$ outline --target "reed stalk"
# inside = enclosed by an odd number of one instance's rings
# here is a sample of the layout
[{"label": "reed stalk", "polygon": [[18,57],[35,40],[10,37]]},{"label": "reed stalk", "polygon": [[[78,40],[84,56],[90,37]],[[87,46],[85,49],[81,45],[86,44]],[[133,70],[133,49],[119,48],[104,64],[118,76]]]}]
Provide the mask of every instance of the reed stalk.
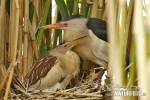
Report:
[{"label": "reed stalk", "polygon": [[[49,50],[51,49],[51,41],[52,31],[51,30],[47,30],[45,31],[46,43],[46,49]],[[50,12],[48,16],[47,22],[49,25],[52,21],[52,11],[50,9],[49,13]]]},{"label": "reed stalk", "polygon": [[66,7],[65,1],[63,0],[55,0],[55,1],[57,5],[58,9],[59,10],[62,17],[63,18],[65,18],[69,16],[68,11]]},{"label": "reed stalk", "polygon": [[[51,0],[46,0],[45,4],[44,13],[42,18],[41,25],[42,26],[46,24],[47,16],[48,16],[51,3]],[[41,51],[41,46],[43,35],[44,30],[42,29],[40,29],[38,33],[37,44],[39,52],[40,53]],[[41,54],[39,54],[39,55],[40,55]]]},{"label": "reed stalk", "polygon": [[14,72],[14,66],[13,66],[10,71],[10,73],[7,85],[5,93],[4,100],[7,100],[8,99],[8,95],[10,91],[10,87],[12,79]]},{"label": "reed stalk", "polygon": [[117,21],[118,21],[117,25],[118,29],[117,32],[119,36],[118,38],[120,39],[118,39],[119,45],[118,43],[119,48],[118,46],[119,52],[119,59],[120,61],[118,62],[121,62],[119,67],[121,68],[120,71],[120,76],[121,74],[120,80],[122,81],[121,84],[122,85],[126,85],[127,81],[127,74],[125,70],[124,71],[126,64],[125,65],[126,58],[125,60],[126,56],[125,58],[126,52],[126,48],[125,44],[128,44],[124,42],[126,41],[127,42],[125,39],[125,37],[129,36],[127,35],[128,33],[126,35],[124,30],[126,29],[127,10],[127,1],[125,0],[120,0],[119,2],[118,13],[118,17]]},{"label": "reed stalk", "polygon": [[[9,67],[5,73],[5,76],[4,76],[2,81],[0,85],[0,93],[3,88],[7,80],[10,73],[10,71],[11,67]],[[4,70],[2,68],[2,66],[0,70]]]},{"label": "reed stalk", "polygon": [[104,11],[105,5],[105,0],[98,0],[98,5],[97,18],[101,19]]},{"label": "reed stalk", "polygon": [[27,64],[28,60],[27,62],[28,50],[28,39],[29,25],[28,27],[29,19],[29,0],[26,0],[25,3],[24,17],[24,41],[23,54],[23,76],[25,76],[27,72],[28,62]]},{"label": "reed stalk", "polygon": [[[5,93],[4,100],[7,100],[9,92],[10,92],[10,87],[12,79],[14,72],[14,67],[16,66],[17,62],[16,61],[17,49],[18,35],[19,21],[19,5],[18,0],[13,0],[15,1],[11,1],[11,4],[12,8],[15,8],[13,9],[11,9],[11,11],[10,16],[14,16],[13,17],[11,20],[11,22],[14,22],[14,23],[11,23],[10,28],[11,26],[11,28],[14,33],[11,34],[13,34],[13,38],[14,40],[12,45],[13,47],[11,53],[10,52],[12,59],[12,68],[11,68],[9,77]],[[14,30],[13,28],[14,26]],[[15,22],[15,25],[14,24]]]},{"label": "reed stalk", "polygon": [[67,0],[67,2],[69,13],[68,15],[72,15],[74,3],[74,1],[77,1],[75,0]]},{"label": "reed stalk", "polygon": [[82,0],[81,5],[81,14],[84,18],[85,17],[87,16],[86,9],[87,11],[86,6],[86,0]]},{"label": "reed stalk", "polygon": [[73,14],[78,14],[79,13],[79,9],[78,6],[79,0],[74,0],[73,10]]},{"label": "reed stalk", "polygon": [[29,33],[31,40],[32,47],[36,58],[37,60],[39,58],[37,45],[36,42],[35,33],[34,35],[35,30],[33,33],[33,31],[30,21],[29,24]]},{"label": "reed stalk", "polygon": [[[108,27],[108,37],[110,45],[109,56],[109,63],[108,67],[107,76],[112,77],[113,77],[114,74],[115,76],[114,75],[115,79],[111,79],[111,84],[112,82],[113,86],[117,84],[121,85],[122,83],[121,78],[123,78],[119,75],[121,75],[121,69],[118,67],[122,67],[119,65],[121,65],[119,61],[119,54],[115,52],[119,52],[118,47],[117,36],[115,28],[116,23],[115,25],[116,20],[115,22],[116,17],[115,6],[115,2],[113,0],[109,0],[111,1],[108,1],[108,17],[109,21],[108,24],[109,22]],[[114,99],[118,100],[122,100],[124,99],[120,99],[123,97],[117,97]],[[113,94],[115,92],[115,88],[113,88],[112,91]]]},{"label": "reed stalk", "polygon": [[[128,82],[127,87],[129,91],[133,91],[136,90],[134,86],[137,86],[136,82],[137,83],[136,81],[138,80],[136,79],[137,73],[136,65],[137,67],[136,63],[136,59],[135,46],[135,41],[132,41],[131,46],[131,59],[132,63],[130,68],[129,71],[129,78]],[[130,96],[129,99],[131,100],[135,100],[135,96]]]},{"label": "reed stalk", "polygon": [[146,91],[147,93],[145,94],[149,97],[146,98],[150,98],[150,86],[147,84],[150,83],[150,78],[149,80],[150,73],[149,75],[149,70],[146,69],[150,69],[150,44],[149,46],[150,40],[150,9],[149,11],[150,7],[150,1],[149,1],[146,7],[146,12],[147,16],[146,17],[146,22],[145,20],[146,24],[145,22],[146,29],[145,27],[146,35],[146,59],[147,57],[146,62],[145,70],[147,74],[146,76],[145,74],[146,78],[146,84],[145,82],[147,90]]},{"label": "reed stalk", "polygon": [[23,15],[24,17],[23,13],[24,15],[23,9],[24,11],[24,7],[23,0],[19,0],[18,3],[19,1],[19,24],[18,37],[19,37],[18,40],[17,48],[18,50],[18,58],[20,58],[18,62],[18,66],[17,64],[18,68],[19,71],[15,71],[16,74],[18,75],[19,79],[22,79],[22,76],[20,72],[22,72],[23,68],[22,63],[23,65],[22,58],[22,45],[23,37],[22,39],[23,31]]},{"label": "reed stalk", "polygon": [[[5,29],[4,31],[5,28],[3,27],[5,24],[4,25],[5,21],[4,23],[6,13],[5,15],[5,3],[6,1],[5,0],[1,0],[0,9],[0,67],[3,68],[5,60],[4,57],[5,59],[5,37],[4,39],[5,35],[4,33]],[[3,80],[2,73],[0,73],[0,82]]]},{"label": "reed stalk", "polygon": [[146,34],[144,27],[142,12],[142,0],[139,0],[135,2],[134,5],[134,12],[133,27],[133,35],[135,42],[136,54],[137,68],[138,82],[139,90],[146,93],[146,96],[141,96],[138,98],[142,100],[145,99],[145,100],[150,98],[149,89],[150,89],[149,85],[148,81],[149,83],[149,79],[146,79],[149,77],[147,77],[149,72],[147,71],[146,60],[146,44],[144,43],[146,43],[145,39],[146,41],[145,32]]},{"label": "reed stalk", "polygon": [[94,0],[93,3],[91,10],[90,17],[97,18],[98,12],[98,0]]}]

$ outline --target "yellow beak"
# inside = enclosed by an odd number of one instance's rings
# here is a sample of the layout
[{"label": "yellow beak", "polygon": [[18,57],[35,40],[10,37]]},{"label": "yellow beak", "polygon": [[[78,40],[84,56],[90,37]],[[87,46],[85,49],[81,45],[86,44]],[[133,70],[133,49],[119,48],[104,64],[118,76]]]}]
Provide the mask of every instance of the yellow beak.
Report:
[{"label": "yellow beak", "polygon": [[83,37],[76,39],[70,42],[68,42],[66,43],[66,47],[70,49],[76,45],[80,42],[84,40],[87,36],[83,36]]}]

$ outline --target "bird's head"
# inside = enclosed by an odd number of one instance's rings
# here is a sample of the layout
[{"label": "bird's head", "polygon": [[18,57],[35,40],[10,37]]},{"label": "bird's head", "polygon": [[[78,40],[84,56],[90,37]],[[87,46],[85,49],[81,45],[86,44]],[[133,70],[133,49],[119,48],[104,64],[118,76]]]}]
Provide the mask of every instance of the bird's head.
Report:
[{"label": "bird's head", "polygon": [[107,42],[107,34],[106,21],[100,20],[102,19],[94,18],[84,18],[79,15],[73,15],[71,16],[67,17],[69,18],[64,19],[57,23],[48,25],[42,26],[39,28],[48,29],[52,28],[57,29],[61,29],[65,31],[64,38],[65,41],[71,41],[75,39],[79,38],[88,34],[92,32],[95,35],[100,39],[101,39]]},{"label": "bird's head", "polygon": [[[54,53],[59,55],[63,55],[66,54],[68,51],[71,51],[71,50],[74,46],[76,46],[78,43],[82,42],[87,36],[83,36],[84,37],[79,38],[69,42],[66,42],[66,43],[58,45],[55,49],[51,50],[51,53]],[[57,52],[57,53],[56,53]]]},{"label": "bird's head", "polygon": [[74,31],[79,30],[79,31],[85,28],[86,27],[87,19],[82,17],[79,15],[74,15],[69,17],[65,19],[64,19],[57,23],[48,25],[42,26],[39,28],[46,29],[50,29],[51,28],[56,29],[69,30]]},{"label": "bird's head", "polygon": [[79,43],[83,41],[87,36],[83,36],[83,37],[76,39],[70,42],[67,42],[64,44],[63,45],[65,48],[70,50]]}]

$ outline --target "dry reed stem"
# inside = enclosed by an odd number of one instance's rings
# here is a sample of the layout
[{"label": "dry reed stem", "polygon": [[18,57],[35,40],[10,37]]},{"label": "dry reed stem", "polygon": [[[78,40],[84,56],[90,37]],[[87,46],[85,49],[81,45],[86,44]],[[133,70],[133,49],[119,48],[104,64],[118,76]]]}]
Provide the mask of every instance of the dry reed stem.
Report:
[{"label": "dry reed stem", "polygon": [[[85,97],[93,97],[102,98],[103,97],[100,93],[100,91],[94,92],[93,93],[91,89],[88,89],[90,91],[86,91],[88,90],[86,89],[90,87],[88,86],[81,85],[83,86],[79,87],[81,86],[73,88],[73,92],[72,89],[68,89],[70,90],[69,92],[67,88],[67,90],[56,91],[58,92],[52,91],[44,91],[42,92],[45,96],[46,94],[49,95],[54,95],[53,98],[54,99],[59,98],[63,99],[61,98],[64,98],[64,96],[70,98],[82,98],[83,99]],[[36,94],[37,92],[37,94],[41,92],[39,90],[37,90]],[[82,91],[83,88],[85,91]],[[74,90],[75,89],[77,90]],[[61,97],[58,97],[59,96]]]},{"label": "dry reed stem", "polygon": [[4,43],[4,25],[5,11],[5,0],[3,0],[1,1],[1,5],[0,8],[1,6],[0,11],[0,64],[3,64],[4,63],[3,59],[4,61],[4,45],[3,47]]},{"label": "dry reed stem", "polygon": [[112,70],[112,66],[114,66],[113,62],[114,60],[115,54],[114,56],[115,52],[114,54],[115,50],[114,51],[115,47],[115,40],[114,36],[115,30],[115,21],[116,23],[115,18],[115,14],[114,13],[115,9],[113,8],[115,8],[114,3],[114,1],[110,0],[111,1],[107,1],[107,5],[108,9],[107,8],[108,14],[108,20],[109,18],[108,23],[110,24],[107,24],[108,26],[107,25],[108,29],[108,39],[110,43],[109,59],[108,69],[107,76],[109,77],[113,75],[112,72],[113,68]]},{"label": "dry reed stem", "polygon": [[39,8],[41,9],[38,9],[39,13],[38,11],[39,19],[41,19],[42,18],[44,9],[45,8],[44,5],[44,0],[40,0],[39,3]]},{"label": "dry reed stem", "polygon": [[1,67],[0,68],[2,76],[3,79],[5,76],[6,71],[6,67],[4,65]]},{"label": "dry reed stem", "polygon": [[[19,3],[19,29],[18,38],[19,36],[18,41],[18,54],[19,52],[18,56],[20,59],[18,65],[19,72],[22,72],[23,69],[22,64],[23,63],[22,60],[22,44],[23,30],[23,24],[24,10],[24,0],[20,0],[18,1]],[[17,74],[19,77],[20,80],[22,78],[22,74],[21,76],[20,73],[17,72]]]},{"label": "dry reed stem", "polygon": [[[32,23],[32,26],[30,22],[29,23],[29,34],[31,38],[32,47],[36,58],[37,60],[39,58],[38,49],[35,36],[37,28],[35,27],[37,27],[36,24],[36,12],[34,11]],[[31,27],[32,27],[32,28],[31,29]]]},{"label": "dry reed stem", "polygon": [[19,5],[18,0],[15,0],[16,10],[16,15],[15,20],[16,18],[15,27],[15,32],[14,35],[15,37],[14,40],[15,38],[14,43],[14,56],[12,61],[16,62],[17,50],[18,34],[19,24]]},{"label": "dry reed stem", "polygon": [[16,51],[15,48],[16,50],[15,45],[16,45],[14,40],[18,39],[17,40],[19,39],[15,37],[15,32],[19,30],[17,29],[16,31],[16,9],[17,11],[16,7],[15,2],[16,1],[12,0],[10,2],[10,8],[11,6],[10,13],[10,19],[9,34],[9,53],[8,51],[9,55],[8,53],[9,61],[13,61],[11,60],[15,57],[13,56],[17,56],[15,54]]},{"label": "dry reed stem", "polygon": [[39,13],[38,15],[39,11],[38,13],[39,4],[38,6],[39,1],[37,0],[33,0],[33,3],[35,7],[35,11],[34,11],[37,15],[39,18]]},{"label": "dry reed stem", "polygon": [[14,72],[14,67],[16,66],[17,62],[16,62],[17,48],[18,35],[19,21],[19,4],[17,0],[11,2],[14,3],[11,5],[15,4],[14,5],[16,9],[13,9],[15,13],[16,16],[13,18],[15,18],[15,22],[14,37],[14,42],[12,43],[14,43],[13,47],[14,45],[13,50],[15,51],[12,51],[13,53],[12,66],[9,77],[8,83],[6,88],[5,97],[4,95],[4,100],[7,100],[8,96],[8,94],[10,91],[9,92],[10,88],[10,87],[12,79]]},{"label": "dry reed stem", "polygon": [[91,12],[90,17],[97,18],[98,13],[97,9],[98,11],[98,0],[94,0],[93,2],[95,3],[93,4],[91,10],[92,8]]},{"label": "dry reed stem", "polygon": [[18,1],[19,3],[19,25],[23,26],[23,18],[24,6],[24,2],[23,4],[24,0],[20,0]]},{"label": "dry reed stem", "polygon": [[38,59],[39,58],[37,45],[36,42],[37,41],[32,41],[32,44],[35,55],[36,59]]},{"label": "dry reed stem", "polygon": [[34,50],[33,52],[32,42],[30,36],[27,38],[29,38],[28,41],[28,47],[27,52],[28,50],[27,57],[27,67],[26,72],[28,72],[32,66],[34,57]]},{"label": "dry reed stem", "polygon": [[28,34],[26,32],[24,35],[24,41],[23,54],[23,76],[25,76],[27,71],[27,54],[28,40]]},{"label": "dry reed stem", "polygon": [[98,0],[98,7],[101,9],[105,7],[105,0]]},{"label": "dry reed stem", "polygon": [[0,85],[0,93],[4,85],[5,84],[8,77],[10,73],[10,71],[12,64],[11,64],[9,68],[7,70],[3,79],[3,80]]},{"label": "dry reed stem", "polygon": [[85,93],[71,93],[62,91],[60,92],[56,92],[51,91],[47,92],[43,92],[43,93],[52,94],[60,94],[68,96],[72,95],[73,97],[73,95],[78,96],[85,96],[94,97],[98,97],[102,98],[102,95],[96,95],[93,93],[87,93],[89,94]]},{"label": "dry reed stem", "polygon": [[24,17],[24,26],[25,24],[24,29],[24,42],[23,55],[23,76],[25,76],[27,72],[27,66],[28,68],[27,64],[28,66],[27,61],[27,56],[28,50],[27,52],[28,44],[28,34],[29,30],[28,32],[29,25],[28,27],[29,23],[28,25],[29,19],[29,0],[25,0],[25,4]]},{"label": "dry reed stem", "polygon": [[57,98],[54,99],[57,100],[61,100],[59,99],[68,100],[102,100],[102,98],[95,98],[97,97],[89,98],[80,98],[70,99],[66,97],[64,98],[57,97]]},{"label": "dry reed stem", "polygon": [[[34,36],[36,33],[37,27],[36,23],[37,15],[36,11],[34,10],[32,22],[32,25],[31,25]],[[29,27],[29,32],[30,30],[30,25]],[[29,24],[31,24],[30,22]]]},{"label": "dry reed stem", "polygon": [[20,72],[23,72],[22,71],[22,34],[23,32],[22,25],[19,25],[18,36],[18,45],[17,43],[18,54],[17,59],[18,57],[18,64],[17,69],[18,67],[19,72],[17,71],[15,71],[17,75],[18,75],[21,80],[22,76]]},{"label": "dry reed stem", "polygon": [[[10,24],[10,18],[9,14],[5,11],[5,16],[6,14],[5,18],[6,16],[5,21],[5,43],[9,43],[9,35],[10,37],[9,33],[10,29],[9,30]],[[6,52],[7,49],[7,53],[5,53],[5,64],[7,64],[4,66],[9,67],[7,66],[8,58],[8,50],[5,46],[5,52]],[[7,26],[7,27],[6,28],[6,26]],[[7,37],[7,38],[6,39],[6,37]]]},{"label": "dry reed stem", "polygon": [[[5,22],[5,14],[6,16],[5,11],[5,0],[1,0],[0,9],[0,67],[2,68],[3,67],[5,63],[4,64],[5,60],[5,38],[4,38],[6,34],[4,34],[5,32],[5,25],[6,27]],[[2,73],[0,73],[0,82],[3,80]]]},{"label": "dry reed stem", "polygon": [[39,58],[37,44],[36,43],[36,39],[32,29],[31,23],[29,21],[29,31],[30,33],[29,34],[31,38],[32,45],[35,55],[36,59],[38,59]]},{"label": "dry reed stem", "polygon": [[13,75],[14,71],[14,66],[13,64],[10,72],[9,78],[6,89],[4,99],[5,100],[9,99],[8,98],[8,94],[10,91],[10,87]]},{"label": "dry reed stem", "polygon": [[108,8],[108,1],[107,1],[103,9],[104,9],[102,16],[102,20],[104,20],[108,22],[110,21],[107,21]]},{"label": "dry reed stem", "polygon": [[15,84],[14,83],[14,87],[16,87],[16,89],[17,89],[23,93],[25,95],[29,97],[32,96],[32,95],[28,93],[17,85]]}]

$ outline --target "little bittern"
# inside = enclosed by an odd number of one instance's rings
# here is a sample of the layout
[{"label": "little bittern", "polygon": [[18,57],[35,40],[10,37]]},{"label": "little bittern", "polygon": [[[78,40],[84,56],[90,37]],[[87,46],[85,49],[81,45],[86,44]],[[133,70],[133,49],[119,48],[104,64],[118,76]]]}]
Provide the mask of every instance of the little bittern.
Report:
[{"label": "little bittern", "polygon": [[48,89],[49,90],[65,89],[66,87],[69,83],[72,78],[77,75],[79,71],[80,61],[79,57],[78,56],[75,52],[71,51],[72,48],[79,43],[83,41],[87,38],[86,37],[82,37],[82,38],[77,39],[71,42],[68,42],[64,44],[60,45],[52,50],[48,52],[41,57],[36,61],[31,69],[26,76],[26,78],[29,84],[29,87],[34,88],[36,88],[42,90]]},{"label": "little bittern", "polygon": [[69,42],[67,41],[72,41],[81,37],[86,36],[88,37],[82,41],[75,46],[73,47],[73,51],[74,51],[82,57],[93,62],[93,63],[97,64],[102,67],[107,67],[108,60],[108,56],[109,44],[107,41],[107,35],[106,22],[100,19],[96,18],[84,18],[79,15],[73,15],[55,24],[54,24],[43,26],[40,28],[48,29],[50,28],[61,29],[65,31],[64,36],[64,41]]}]

